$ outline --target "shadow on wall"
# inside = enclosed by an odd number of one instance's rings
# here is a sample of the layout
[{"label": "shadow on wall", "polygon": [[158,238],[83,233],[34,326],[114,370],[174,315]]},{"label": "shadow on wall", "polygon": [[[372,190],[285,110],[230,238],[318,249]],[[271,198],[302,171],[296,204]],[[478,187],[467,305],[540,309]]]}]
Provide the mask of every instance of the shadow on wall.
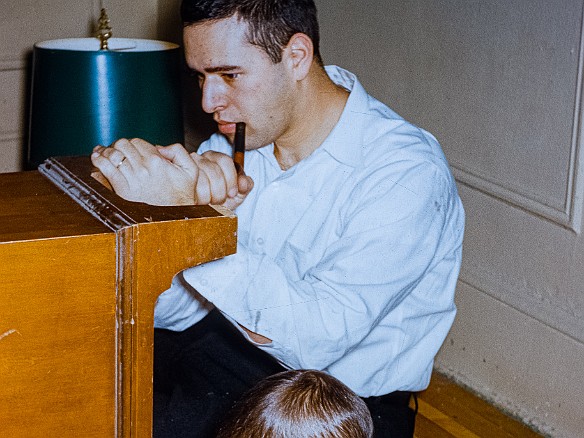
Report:
[{"label": "shadow on wall", "polygon": [[21,120],[23,120],[21,131],[21,140],[22,138],[21,148],[22,152],[20,160],[21,169],[26,170],[33,170],[28,163],[28,149],[29,137],[30,115],[31,87],[32,77],[32,67],[33,51],[31,50],[26,53],[25,62],[24,73],[26,86],[24,88],[24,101],[22,108]]},{"label": "shadow on wall", "polygon": [[213,133],[217,131],[216,123],[213,120],[212,115],[206,113],[202,110],[201,103],[201,91],[198,85],[198,81],[187,73],[183,74],[183,109],[185,133],[185,147],[190,151],[195,151],[201,142],[208,138]]},{"label": "shadow on wall", "polygon": [[[183,98],[183,109],[185,133],[185,147],[190,151],[195,151],[201,142],[208,138],[212,133],[216,131],[216,126],[211,115],[204,113],[201,107],[201,92],[197,82],[197,78],[191,77],[183,58],[183,65],[184,66],[182,78]],[[180,18],[180,0],[172,0],[165,2],[161,2],[158,9],[158,17],[157,38],[176,43],[182,46],[182,24]]]}]

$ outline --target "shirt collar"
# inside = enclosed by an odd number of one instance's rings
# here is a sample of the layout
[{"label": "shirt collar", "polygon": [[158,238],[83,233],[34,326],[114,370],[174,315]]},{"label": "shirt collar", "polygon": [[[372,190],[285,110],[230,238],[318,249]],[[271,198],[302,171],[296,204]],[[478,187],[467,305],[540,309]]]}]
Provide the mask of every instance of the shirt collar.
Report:
[{"label": "shirt collar", "polygon": [[329,135],[321,146],[321,149],[329,153],[333,158],[342,163],[354,167],[358,166],[363,160],[362,149],[366,118],[361,117],[368,113],[369,103],[369,96],[354,74],[337,66],[326,66],[325,69],[331,80],[336,84],[348,90],[350,93],[344,109],[339,120]]}]

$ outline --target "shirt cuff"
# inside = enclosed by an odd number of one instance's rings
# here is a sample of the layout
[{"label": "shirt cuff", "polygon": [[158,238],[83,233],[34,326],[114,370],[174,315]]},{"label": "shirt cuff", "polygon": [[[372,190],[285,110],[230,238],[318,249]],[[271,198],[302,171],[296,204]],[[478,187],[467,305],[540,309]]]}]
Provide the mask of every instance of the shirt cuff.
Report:
[{"label": "shirt cuff", "polygon": [[166,329],[174,331],[182,331],[188,328],[202,319],[214,308],[213,304],[200,294],[185,280],[182,272],[174,277],[170,288],[161,294],[158,298],[155,306],[154,317],[154,327]]}]

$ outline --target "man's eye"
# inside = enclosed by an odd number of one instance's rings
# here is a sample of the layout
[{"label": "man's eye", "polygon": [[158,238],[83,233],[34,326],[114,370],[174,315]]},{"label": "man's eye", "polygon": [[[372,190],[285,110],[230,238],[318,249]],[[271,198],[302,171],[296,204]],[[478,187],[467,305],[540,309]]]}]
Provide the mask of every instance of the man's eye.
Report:
[{"label": "man's eye", "polygon": [[234,80],[238,78],[239,77],[239,73],[226,73],[222,75],[228,80]]}]

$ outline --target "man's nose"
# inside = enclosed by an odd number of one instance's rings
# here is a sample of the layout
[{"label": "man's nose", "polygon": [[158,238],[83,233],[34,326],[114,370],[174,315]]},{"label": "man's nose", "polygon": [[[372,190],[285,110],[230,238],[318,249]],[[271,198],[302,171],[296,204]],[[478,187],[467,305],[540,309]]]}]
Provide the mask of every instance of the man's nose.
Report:
[{"label": "man's nose", "polygon": [[227,101],[225,86],[220,81],[210,78],[205,80],[202,86],[202,107],[205,112],[212,113],[222,110],[226,107]]}]

